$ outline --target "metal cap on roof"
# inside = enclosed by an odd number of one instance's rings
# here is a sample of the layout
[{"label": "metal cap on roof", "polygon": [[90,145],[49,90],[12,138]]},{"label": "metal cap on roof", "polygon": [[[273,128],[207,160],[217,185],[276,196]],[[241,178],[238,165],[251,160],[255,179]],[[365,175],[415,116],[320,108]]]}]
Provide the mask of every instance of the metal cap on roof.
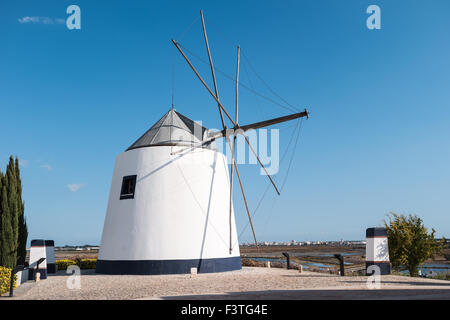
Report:
[{"label": "metal cap on roof", "polygon": [[[208,134],[208,129],[190,119],[178,112],[174,109],[170,109],[167,113],[136,141],[129,147],[126,151],[138,148],[156,146],[192,146],[206,139]],[[213,148],[212,144],[204,145],[204,148]]]}]

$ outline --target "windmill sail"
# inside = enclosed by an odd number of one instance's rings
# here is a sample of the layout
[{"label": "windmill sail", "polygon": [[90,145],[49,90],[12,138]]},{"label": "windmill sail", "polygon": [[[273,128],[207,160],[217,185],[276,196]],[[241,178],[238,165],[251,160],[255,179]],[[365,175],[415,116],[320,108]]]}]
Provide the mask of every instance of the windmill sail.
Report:
[{"label": "windmill sail", "polygon": [[[253,129],[257,129],[303,117],[309,117],[308,111],[296,113],[286,116],[268,120],[243,126],[239,126],[238,121],[238,99],[239,77],[240,45],[237,48],[237,69],[235,83],[236,81],[235,110],[235,119],[234,121],[220,101],[214,69],[203,15],[203,11],[200,11],[204,37],[214,84],[214,93],[208,86],[181,48],[179,43],[172,39],[172,42],[188,64],[197,77],[212,97],[217,103],[222,122],[223,130],[218,132],[209,133],[209,138],[186,149],[176,151],[175,153],[181,153],[187,150],[191,150],[197,147],[202,147],[221,137],[225,137],[227,145],[229,146],[232,156],[232,162],[230,168],[230,190],[229,194],[230,202],[230,228],[229,233],[230,237],[229,246],[231,255],[232,249],[232,226],[231,219],[233,187],[233,174],[234,168],[239,179],[241,190],[244,200],[246,209],[256,245],[257,247],[257,242],[242,183],[239,174],[238,168],[234,159],[236,134],[238,133],[242,134],[246,131]],[[280,195],[280,192],[271,176],[268,172],[255,150],[246,136],[244,135],[245,141],[256,158],[259,164],[265,172],[278,195]],[[223,115],[224,113],[232,124],[231,130],[226,127]],[[228,136],[233,135],[232,141]]]}]

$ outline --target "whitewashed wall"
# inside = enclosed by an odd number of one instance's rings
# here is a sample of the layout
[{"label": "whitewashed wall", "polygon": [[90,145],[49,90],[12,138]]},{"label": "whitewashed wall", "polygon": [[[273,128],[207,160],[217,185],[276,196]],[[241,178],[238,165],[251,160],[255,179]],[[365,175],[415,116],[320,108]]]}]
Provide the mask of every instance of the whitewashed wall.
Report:
[{"label": "whitewashed wall", "polygon": [[[149,147],[131,150],[117,156],[102,237],[99,259],[104,260],[158,260],[224,258],[240,256],[234,215],[232,217],[232,229],[233,251],[229,254],[229,175],[225,156],[217,151],[202,149],[198,149],[185,155],[171,155],[171,152],[185,147]],[[119,200],[123,176],[137,175],[137,180],[134,199]]]}]

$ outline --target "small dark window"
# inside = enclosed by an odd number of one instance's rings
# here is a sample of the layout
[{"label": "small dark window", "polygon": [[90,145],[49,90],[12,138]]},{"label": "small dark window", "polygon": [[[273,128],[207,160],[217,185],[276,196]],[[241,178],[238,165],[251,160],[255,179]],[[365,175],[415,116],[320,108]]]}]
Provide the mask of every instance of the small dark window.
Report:
[{"label": "small dark window", "polygon": [[124,176],[123,179],[120,197],[120,200],[127,199],[134,199],[135,188],[136,184],[136,175],[133,175],[129,176]]}]

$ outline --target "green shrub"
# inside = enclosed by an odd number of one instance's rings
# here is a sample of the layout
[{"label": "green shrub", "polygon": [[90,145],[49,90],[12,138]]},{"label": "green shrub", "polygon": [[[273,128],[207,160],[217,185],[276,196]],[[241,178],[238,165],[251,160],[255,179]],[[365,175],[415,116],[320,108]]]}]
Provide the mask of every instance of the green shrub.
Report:
[{"label": "green shrub", "polygon": [[97,259],[82,259],[80,268],[83,269],[95,269],[96,267],[96,265]]},{"label": "green shrub", "polygon": [[435,231],[433,228],[430,234],[424,225],[422,219],[417,216],[411,215],[408,216],[391,213],[388,217],[389,221],[384,222],[388,234],[389,254],[390,261],[393,268],[398,268],[403,266],[408,270],[411,277],[417,277],[419,268],[426,260],[434,258],[434,254],[440,254],[444,248],[445,242],[445,237],[440,241],[435,241]]},{"label": "green shrub", "polygon": [[77,265],[82,269],[95,269],[96,265],[97,259],[79,259],[75,260],[66,259],[62,260],[58,260],[54,263],[57,265],[57,269],[60,270],[67,270],[68,266],[73,265]]},{"label": "green shrub", "polygon": [[[0,295],[5,294],[3,293],[9,292],[10,288],[10,284],[11,270],[10,268],[2,267],[0,265]],[[14,288],[18,287],[17,286],[17,275],[15,275],[14,278]]]}]

